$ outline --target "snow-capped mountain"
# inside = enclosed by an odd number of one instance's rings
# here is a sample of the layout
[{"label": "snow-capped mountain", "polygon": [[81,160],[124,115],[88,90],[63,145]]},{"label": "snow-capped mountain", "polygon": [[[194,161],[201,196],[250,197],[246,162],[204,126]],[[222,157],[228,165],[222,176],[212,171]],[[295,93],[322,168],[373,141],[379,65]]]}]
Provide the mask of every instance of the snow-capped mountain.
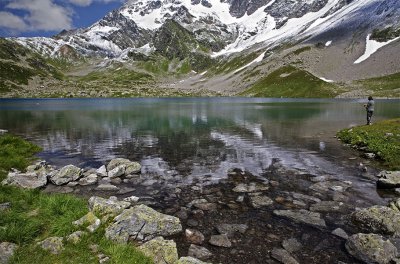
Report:
[{"label": "snow-capped mountain", "polygon": [[328,34],[337,38],[352,35],[356,32],[364,38],[375,29],[390,26],[398,27],[400,23],[400,1],[394,0],[218,0],[130,0],[118,9],[111,12],[102,19],[88,28],[70,31],[64,31],[52,38],[15,38],[19,43],[32,49],[51,56],[58,56],[64,54],[66,50],[71,52],[76,51],[80,55],[96,55],[114,57],[125,54],[127,50],[136,49],[140,52],[144,50],[154,49],[154,40],[160,30],[165,26],[167,21],[173,20],[189,32],[201,43],[209,47],[208,54],[216,56],[242,51],[254,46],[269,47],[277,45],[283,42],[318,38]]}]

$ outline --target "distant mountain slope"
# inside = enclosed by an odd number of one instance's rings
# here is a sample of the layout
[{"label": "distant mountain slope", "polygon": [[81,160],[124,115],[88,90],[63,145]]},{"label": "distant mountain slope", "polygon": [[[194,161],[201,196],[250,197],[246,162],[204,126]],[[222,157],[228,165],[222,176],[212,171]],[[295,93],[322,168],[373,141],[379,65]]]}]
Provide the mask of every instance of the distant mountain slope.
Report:
[{"label": "distant mountain slope", "polygon": [[[379,95],[379,89],[371,90],[367,87],[363,88],[357,80],[382,77],[400,72],[400,1],[395,0],[157,0],[130,0],[117,9],[110,12],[102,19],[87,28],[61,32],[52,38],[15,38],[9,39],[50,59],[62,60],[78,66],[64,72],[70,82],[76,82],[76,74],[81,76],[105,72],[119,80],[119,68],[136,72],[132,76],[146,76],[155,86],[194,92],[207,90],[211,93],[227,95],[245,94],[255,96],[290,96],[287,90],[274,89],[274,93],[254,93],[248,90],[265,83],[266,77],[287,66],[295,67],[299,72],[312,75],[326,84],[321,84],[313,78],[309,78],[316,86],[311,85],[305,96],[312,96],[313,87],[325,87],[314,96],[361,96],[372,92]],[[397,88],[391,85],[391,89],[381,96],[398,96]],[[107,84],[103,81],[94,83],[96,87]],[[293,90],[292,97],[300,94]],[[133,86],[143,82],[131,82]]]}]

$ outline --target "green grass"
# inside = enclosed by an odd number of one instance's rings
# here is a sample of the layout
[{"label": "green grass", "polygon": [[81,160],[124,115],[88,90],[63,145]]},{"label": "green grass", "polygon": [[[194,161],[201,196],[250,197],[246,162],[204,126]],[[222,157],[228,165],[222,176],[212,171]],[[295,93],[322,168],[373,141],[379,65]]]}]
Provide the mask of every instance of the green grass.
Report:
[{"label": "green grass", "polygon": [[[41,148],[31,143],[26,141],[19,137],[14,136],[6,134],[0,137],[0,169],[3,170],[8,171],[12,168],[22,170],[28,166],[33,160],[33,155],[42,150]],[[0,180],[3,180],[5,176],[4,173],[0,173]]]},{"label": "green grass", "polygon": [[232,59],[224,60],[218,63],[214,63],[215,66],[211,67],[208,71],[206,75],[228,73],[237,69],[247,64],[252,61],[260,55],[256,53],[251,53],[251,54],[243,56],[239,56]]},{"label": "green grass", "polygon": [[[10,263],[49,263],[98,263],[97,255],[90,250],[90,245],[99,245],[99,252],[110,257],[110,263],[152,263],[150,259],[145,256],[131,245],[119,245],[104,239],[104,225],[95,232],[83,238],[77,245],[64,241],[65,248],[60,255],[53,255],[37,246],[37,242],[51,236],[67,236],[78,229],[71,223],[88,213],[87,200],[64,194],[45,194],[38,190],[29,190],[0,185],[0,203],[11,202],[10,208],[0,212],[0,241],[6,241],[16,243],[19,247]],[[5,134],[0,137],[0,179],[4,178],[7,172],[12,168],[22,170],[34,160],[34,154],[42,149],[16,136]]]},{"label": "green grass", "polygon": [[[365,151],[375,153],[380,160],[382,160],[384,166],[386,166],[390,169],[400,169],[400,119],[395,119],[382,121],[369,126],[360,126],[349,129],[345,129],[338,132],[338,137],[344,142],[350,144],[355,148],[365,148]],[[393,135],[388,136],[389,132]]]},{"label": "green grass", "polygon": [[293,52],[294,55],[298,55],[304,52],[311,50],[311,46],[305,46],[307,47],[303,47],[298,49],[294,51]]},{"label": "green grass", "polygon": [[100,71],[92,72],[87,75],[80,78],[80,81],[85,83],[90,82],[100,82],[106,84],[121,85],[125,85],[142,84],[147,83],[152,80],[152,76],[148,74],[144,73],[138,72],[124,68],[116,69],[105,71]]},{"label": "green grass", "polygon": [[239,94],[242,96],[265,97],[297,97],[314,98],[335,97],[335,85],[325,82],[308,72],[289,65],[278,69],[271,73],[267,76],[259,80],[255,83],[247,90]]},{"label": "green grass", "polygon": [[375,96],[383,96],[396,97],[400,97],[400,72],[398,73],[397,73],[385,76],[367,79],[356,81],[356,83],[366,88],[366,89],[373,90]]}]

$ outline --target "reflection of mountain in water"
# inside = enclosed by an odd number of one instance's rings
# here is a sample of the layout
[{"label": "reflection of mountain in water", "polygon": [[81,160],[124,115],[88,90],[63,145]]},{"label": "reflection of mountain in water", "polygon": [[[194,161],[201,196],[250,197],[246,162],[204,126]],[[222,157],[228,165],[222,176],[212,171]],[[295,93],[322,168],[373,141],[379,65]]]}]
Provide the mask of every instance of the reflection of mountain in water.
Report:
[{"label": "reflection of mountain in water", "polygon": [[[288,165],[309,171],[316,170],[318,166],[327,171],[331,170],[330,165],[318,159],[315,153],[305,153],[309,150],[325,150],[325,142],[321,142],[316,135],[321,132],[334,133],[338,128],[347,126],[360,118],[363,110],[358,104],[343,102],[339,103],[335,102],[308,101],[302,102],[263,102],[244,99],[238,100],[217,99],[211,100],[197,99],[139,100],[75,100],[39,101],[39,106],[30,101],[28,106],[23,104],[20,111],[15,106],[3,109],[0,113],[0,127],[25,136],[35,141],[44,148],[46,157],[58,156],[63,159],[55,161],[59,166],[71,162],[70,156],[84,164],[98,165],[118,156],[141,161],[147,174],[183,175],[187,178],[210,174],[215,178],[225,177],[227,168],[240,167],[257,174],[270,165],[272,158],[279,158]],[[391,114],[394,104],[386,104],[380,108]]]}]

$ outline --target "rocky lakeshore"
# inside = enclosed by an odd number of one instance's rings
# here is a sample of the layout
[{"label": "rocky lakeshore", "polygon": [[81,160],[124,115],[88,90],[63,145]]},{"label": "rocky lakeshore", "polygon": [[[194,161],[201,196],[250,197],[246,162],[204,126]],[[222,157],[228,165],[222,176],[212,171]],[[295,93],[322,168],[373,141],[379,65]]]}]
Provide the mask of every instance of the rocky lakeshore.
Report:
[{"label": "rocky lakeshore", "polygon": [[[354,195],[355,189],[352,182],[338,178],[333,175],[313,175],[285,167],[276,159],[261,176],[255,176],[238,168],[230,169],[225,178],[217,183],[203,180],[189,184],[171,184],[163,178],[151,177],[141,173],[141,164],[126,159],[118,158],[99,168],[78,168],[72,164],[58,169],[42,161],[27,167],[25,172],[11,171],[1,184],[18,186],[24,188],[38,188],[46,192],[71,193],[88,199],[89,213],[72,223],[81,229],[65,237],[52,237],[38,242],[38,246],[57,254],[63,250],[63,241],[76,241],[99,228],[104,228],[106,239],[124,244],[129,243],[137,246],[157,263],[365,263],[395,263],[399,261],[400,201],[395,199],[387,205],[375,205],[370,202],[356,199]],[[378,187],[397,188],[400,176],[398,172],[381,172]],[[0,252],[2,257],[15,250],[15,245],[3,241]],[[111,261],[108,256],[94,249],[100,263]],[[14,205],[3,203],[0,208],[6,208]]]}]

